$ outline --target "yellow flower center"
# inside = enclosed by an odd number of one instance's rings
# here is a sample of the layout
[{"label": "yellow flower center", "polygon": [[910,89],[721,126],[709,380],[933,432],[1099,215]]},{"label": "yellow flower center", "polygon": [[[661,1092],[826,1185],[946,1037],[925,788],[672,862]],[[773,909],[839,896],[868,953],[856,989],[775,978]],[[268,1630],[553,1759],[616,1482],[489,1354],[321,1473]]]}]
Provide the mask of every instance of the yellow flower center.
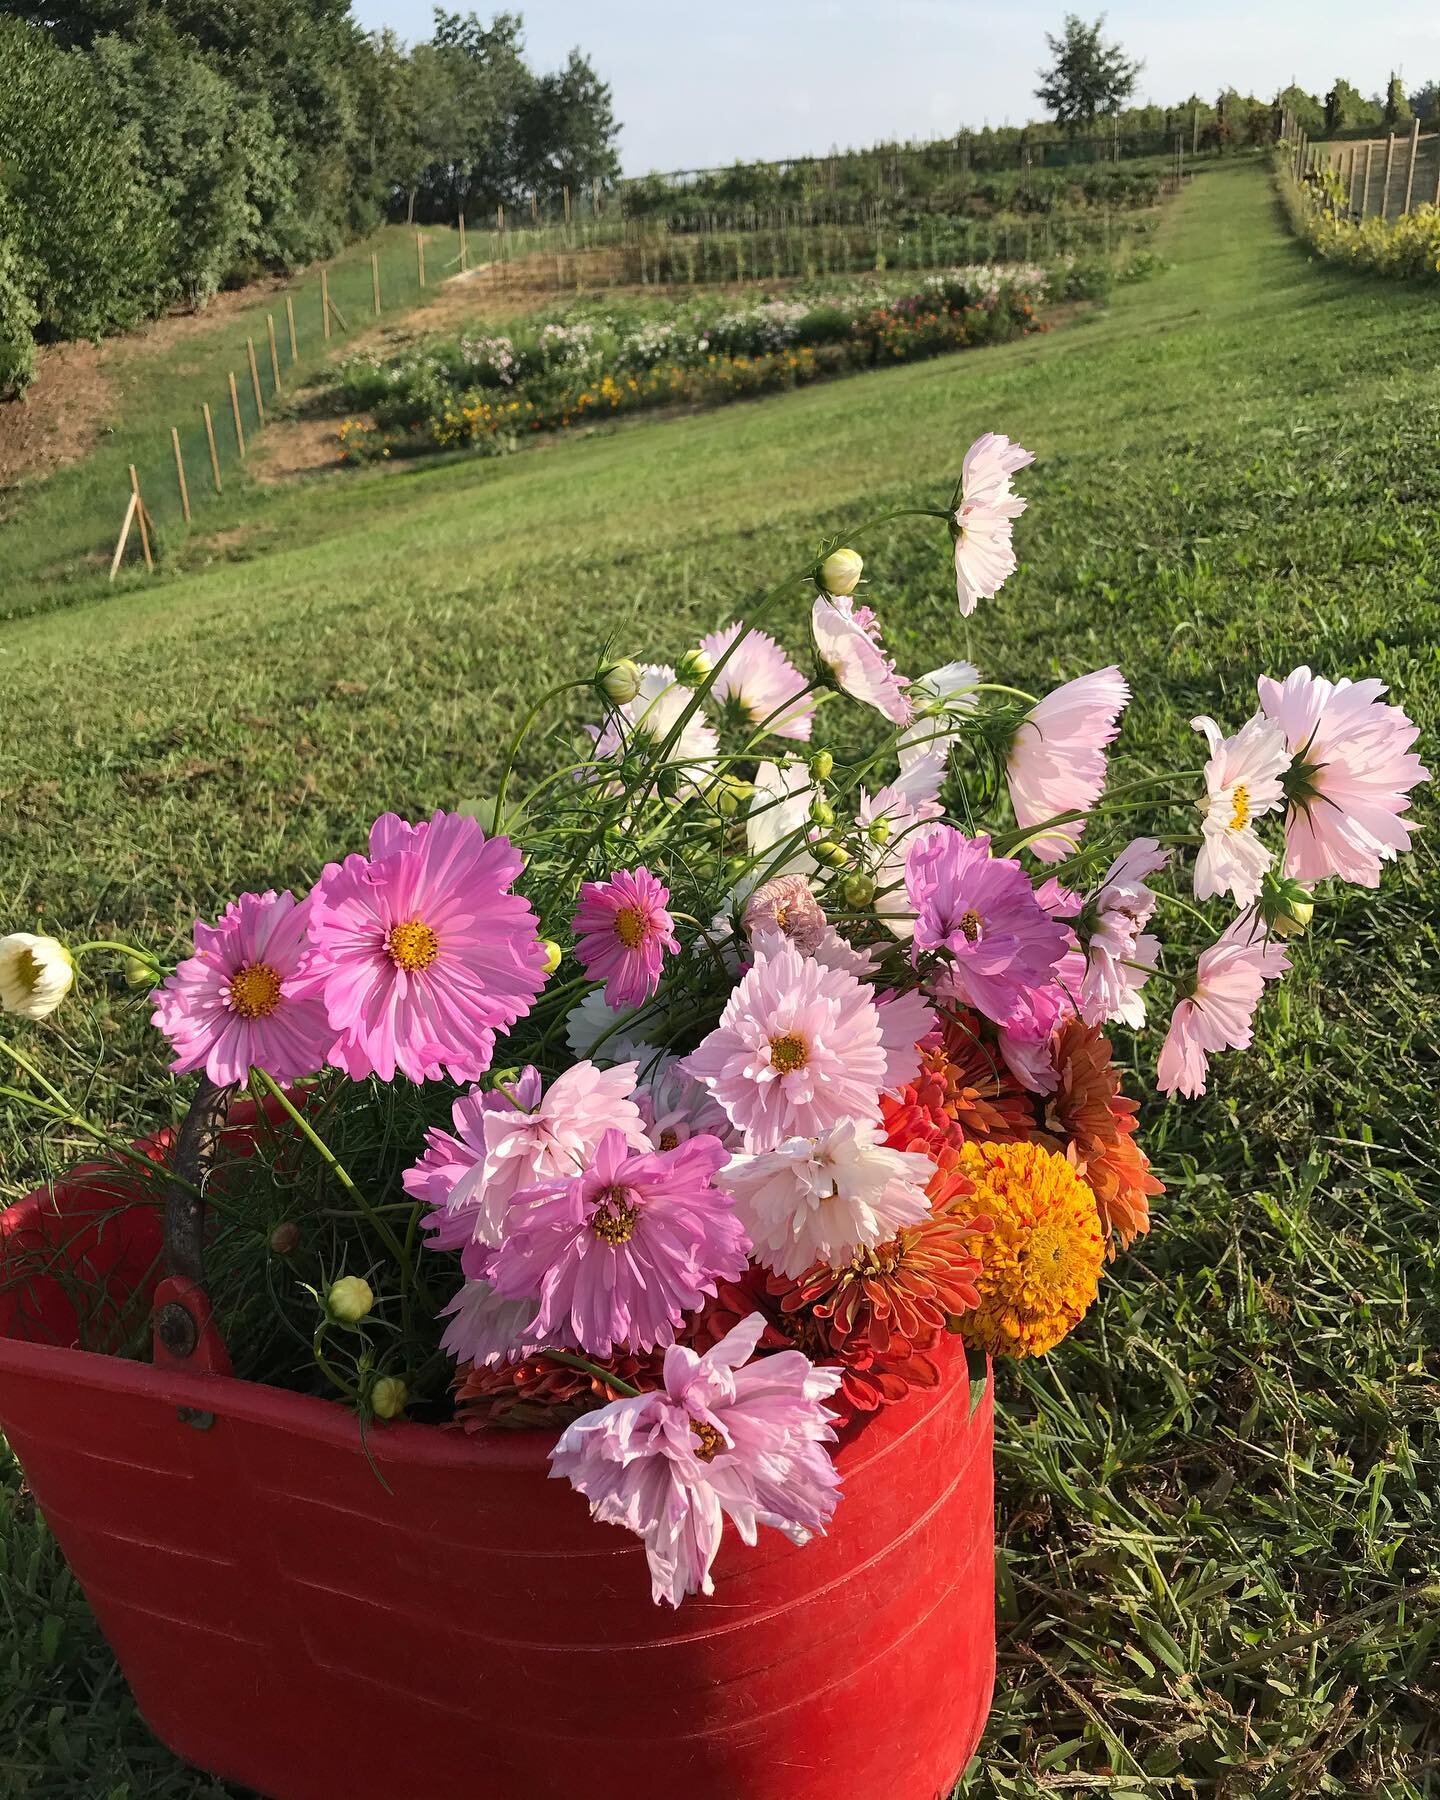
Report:
[{"label": "yellow flower center", "polygon": [[396,967],[407,972],[423,970],[432,964],[438,955],[440,946],[438,936],[432,928],[418,918],[393,925],[387,936],[385,948]]},{"label": "yellow flower center", "polygon": [[691,1419],[691,1430],[698,1441],[695,1453],[697,1459],[707,1463],[711,1462],[720,1451],[727,1447],[723,1434],[714,1426],[708,1422]]},{"label": "yellow flower center", "polygon": [[603,1242],[615,1246],[628,1242],[633,1235],[639,1214],[638,1208],[629,1200],[626,1189],[608,1189],[600,1195],[598,1205],[589,1222],[592,1233]]},{"label": "yellow flower center", "polygon": [[1029,1142],[1001,1143],[971,1141],[961,1148],[958,1168],[974,1185],[966,1206],[991,1219],[993,1228],[977,1242],[983,1268],[977,1282],[980,1307],[961,1316],[961,1333],[972,1346],[998,1355],[1041,1355],[1061,1340],[1086,1312],[1096,1296],[1106,1251],[1095,1196],[1065,1157]]},{"label": "yellow flower center", "polygon": [[647,935],[647,922],[644,914],[638,907],[630,906],[618,911],[615,918],[615,931],[623,946],[632,950],[640,947]]},{"label": "yellow flower center", "polygon": [[789,906],[781,906],[776,909],[774,917],[778,929],[784,934],[788,934],[789,928]]},{"label": "yellow flower center", "polygon": [[279,1005],[282,997],[282,978],[274,968],[262,963],[240,969],[232,977],[227,988],[232,1008],[242,1019],[251,1020],[265,1018],[271,1015]]},{"label": "yellow flower center", "polygon": [[771,1065],[781,1076],[803,1069],[808,1061],[808,1046],[803,1038],[793,1033],[787,1033],[770,1038],[769,1044]]},{"label": "yellow flower center", "polygon": [[658,1148],[663,1152],[671,1151],[678,1147],[679,1141],[678,1132],[672,1128],[666,1128],[660,1134]]},{"label": "yellow flower center", "polygon": [[18,955],[12,973],[25,996],[33,995],[43,975],[43,965],[29,948],[25,948]]},{"label": "yellow flower center", "polygon": [[980,915],[974,908],[965,910],[959,921],[959,928],[968,942],[972,944],[978,941],[981,933],[982,921]]},{"label": "yellow flower center", "polygon": [[1232,797],[1232,814],[1230,822],[1230,829],[1237,832],[1242,830],[1247,826],[1250,816],[1250,804],[1247,786],[1242,783],[1235,787]]}]

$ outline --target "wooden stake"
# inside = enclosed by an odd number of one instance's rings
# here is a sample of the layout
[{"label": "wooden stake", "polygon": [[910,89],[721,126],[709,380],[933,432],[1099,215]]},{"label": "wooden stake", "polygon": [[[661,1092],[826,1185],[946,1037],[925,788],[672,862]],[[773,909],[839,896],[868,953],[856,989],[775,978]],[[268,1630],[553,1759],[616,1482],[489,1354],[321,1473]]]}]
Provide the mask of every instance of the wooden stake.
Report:
[{"label": "wooden stake", "polygon": [[378,253],[372,253],[371,260],[373,313],[376,318],[380,318],[382,310]]},{"label": "wooden stake", "polygon": [[322,269],[321,274],[321,287],[323,330],[324,339],[329,342],[331,335],[330,304],[328,282],[328,272]]},{"label": "wooden stake", "polygon": [[417,230],[416,235],[416,250],[418,281],[419,288],[423,290],[426,285],[424,240],[422,234]]},{"label": "wooden stake", "polygon": [[1362,221],[1367,216],[1369,197],[1371,173],[1374,150],[1374,141],[1370,140],[1366,146],[1366,151],[1360,211],[1359,217]]},{"label": "wooden stake", "polygon": [[247,355],[258,424],[262,429],[266,422],[253,338],[247,338]]},{"label": "wooden stake", "polygon": [[208,403],[202,403],[202,410],[212,470],[213,485],[216,493],[223,492],[215,437],[211,413]]},{"label": "wooden stake", "polygon": [[565,221],[568,226],[572,219],[571,197],[569,188],[567,184],[563,189],[563,200]]},{"label": "wooden stake", "polygon": [[147,568],[153,572],[154,564],[147,525],[147,516],[139,486],[136,466],[132,464],[129,468],[132,486],[132,495],[136,504],[136,511],[140,531],[142,548]]},{"label": "wooden stake", "polygon": [[298,349],[293,300],[291,296],[286,294],[286,308],[290,354],[292,366],[298,359]]},{"label": "wooden stake", "polygon": [[1412,204],[1420,122],[1418,116],[1412,121],[1412,131],[1408,165],[1405,198],[1403,212],[1409,214]]},{"label": "wooden stake", "polygon": [[459,251],[460,268],[463,273],[468,269],[465,217],[463,210],[458,213]]},{"label": "wooden stake", "polygon": [[228,376],[229,390],[234,428],[239,456],[243,461],[247,455],[235,376],[232,370]]},{"label": "wooden stake", "polygon": [[276,333],[273,315],[267,314],[267,334],[273,384],[273,393],[278,395],[281,389],[281,378]]},{"label": "wooden stake", "polygon": [[1389,191],[1395,144],[1395,134],[1392,130],[1388,135],[1381,208],[1382,219],[1388,220]]},{"label": "wooden stake", "polygon": [[172,426],[171,431],[172,443],[178,484],[182,505],[183,515],[187,524],[191,522],[191,510],[178,429]]},{"label": "wooden stake", "polygon": [[138,493],[132,489],[118,541],[112,559],[109,572],[109,580],[113,585],[139,502]]}]

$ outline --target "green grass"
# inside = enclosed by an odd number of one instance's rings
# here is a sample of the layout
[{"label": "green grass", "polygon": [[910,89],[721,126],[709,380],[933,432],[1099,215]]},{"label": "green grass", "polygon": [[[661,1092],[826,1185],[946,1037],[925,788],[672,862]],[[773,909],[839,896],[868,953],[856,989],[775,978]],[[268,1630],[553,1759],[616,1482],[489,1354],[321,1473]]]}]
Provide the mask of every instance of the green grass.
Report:
[{"label": "green grass", "polygon": [[[228,526],[251,484],[238,455],[226,377],[234,371],[247,446],[254,443],[257,421],[247,356],[247,338],[255,343],[263,402],[274,405],[266,316],[274,316],[282,380],[288,387],[310,378],[348,335],[336,322],[330,344],[324,340],[320,270],[328,272],[331,300],[354,336],[374,323],[370,255],[379,256],[383,317],[393,317],[435,297],[459,252],[457,231],[425,226],[427,288],[419,290],[414,230],[393,225],[214,320],[185,321],[183,334],[159,353],[144,332],[103,345],[100,364],[111,388],[96,448],[83,460],[38,484],[22,483],[0,494],[0,619],[42,610],[102,585],[128,502],[132,462],[163,544],[172,549],[186,536],[169,431],[178,428],[197,532]],[[201,402],[211,407],[224,492],[214,496]],[[296,315],[297,362],[291,363],[285,307],[288,295]],[[139,558],[138,534],[126,557]]]},{"label": "green grass", "polygon": [[[7,924],[178,943],[190,919],[244,886],[306,882],[386,805],[411,813],[486,791],[520,699],[585,664],[606,635],[635,650],[674,649],[801,561],[824,532],[914,495],[945,495],[969,438],[995,427],[1036,448],[1017,577],[960,629],[942,541],[907,525],[868,544],[869,574],[902,668],[969,653],[993,676],[1030,688],[1117,659],[1136,681],[1121,764],[1195,753],[1184,722],[1202,710],[1237,725],[1253,706],[1253,677],[1297,664],[1385,677],[1424,726],[1431,767],[1440,708],[1438,309],[1426,294],[1311,263],[1286,232],[1266,176],[1254,166],[1217,170],[1190,190],[1161,229],[1171,269],[1053,335],[685,419],[635,425],[496,461],[359,472],[244,497],[245,561],[173,572],[0,630],[7,728],[0,746],[0,884]],[[1086,1325],[1045,1363],[1002,1372],[998,1454],[1002,1621],[996,1712],[966,1800],[1076,1792],[1164,1800],[1329,1794],[1408,1800],[1439,1792],[1440,1262],[1436,1246],[1437,893],[1433,853],[1426,843],[1377,895],[1329,895],[1248,1056],[1221,1059],[1207,1100],[1146,1106],[1147,1143],[1169,1186],[1153,1234],[1116,1265]],[[18,1793],[179,1800],[218,1791],[158,1752],[138,1721],[74,1587],[13,1480],[0,1492],[0,1784]],[[64,1015],[71,1044],[165,1093],[140,1010],[103,998]],[[8,1193],[67,1152],[13,1124],[0,1138]],[[92,1105],[123,1118],[124,1094],[100,1086]],[[57,1032],[33,1035],[46,1064],[62,1066]],[[1144,1087],[1154,1048],[1150,1039],[1127,1057]]]}]

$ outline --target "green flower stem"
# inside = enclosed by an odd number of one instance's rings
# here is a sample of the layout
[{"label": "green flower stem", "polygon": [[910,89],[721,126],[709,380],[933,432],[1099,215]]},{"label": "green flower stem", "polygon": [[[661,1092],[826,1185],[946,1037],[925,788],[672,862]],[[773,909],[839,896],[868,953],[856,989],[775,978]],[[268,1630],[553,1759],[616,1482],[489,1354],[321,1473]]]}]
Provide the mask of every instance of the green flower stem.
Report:
[{"label": "green flower stem", "polygon": [[324,1354],[322,1346],[330,1321],[327,1317],[321,1319],[312,1341],[312,1354],[319,1369],[326,1379],[352,1403],[359,1404],[359,1390],[336,1371]]},{"label": "green flower stem", "polygon": [[109,951],[130,957],[155,969],[158,975],[164,967],[155,953],[123,942],[110,940],[91,940],[68,949],[73,960],[92,951]]},{"label": "green flower stem", "polygon": [[1152,966],[1128,959],[1121,959],[1122,965],[1149,976],[1156,977],[1187,993],[1192,992],[1192,982],[1187,978],[1175,975],[1156,966]]},{"label": "green flower stem", "polygon": [[546,1348],[539,1353],[549,1359],[578,1370],[600,1380],[607,1386],[617,1390],[627,1397],[638,1397],[641,1391],[587,1358],[564,1351]]},{"label": "green flower stem", "polygon": [[1158,899],[1188,914],[1205,927],[1207,932],[1214,933],[1214,922],[1188,902],[1175,895],[1160,889],[1152,889]]},{"label": "green flower stem", "polygon": [[541,695],[525,716],[512,741],[499,781],[492,817],[492,824],[498,833],[503,816],[505,796],[514,763],[524,740],[542,710],[554,700],[569,691],[590,686],[590,680],[571,679],[557,685]]}]

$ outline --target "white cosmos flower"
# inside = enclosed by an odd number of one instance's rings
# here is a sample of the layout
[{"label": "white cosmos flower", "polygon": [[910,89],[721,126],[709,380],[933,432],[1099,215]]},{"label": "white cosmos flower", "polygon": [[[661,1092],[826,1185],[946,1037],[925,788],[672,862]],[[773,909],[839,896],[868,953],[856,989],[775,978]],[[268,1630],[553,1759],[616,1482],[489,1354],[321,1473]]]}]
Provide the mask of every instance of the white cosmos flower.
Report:
[{"label": "white cosmos flower", "polygon": [[[813,875],[818,866],[804,847],[809,835],[810,808],[815,796],[806,767],[798,763],[783,765],[768,761],[761,763],[752,782],[756,792],[749,805],[746,824],[747,849],[751,858],[757,860],[755,884],[785,874]],[[801,834],[781,860],[773,865],[763,860],[787,839],[795,839],[797,833]]]},{"label": "white cosmos flower", "polygon": [[911,704],[906,692],[907,678],[899,675],[882,646],[878,619],[868,606],[856,607],[851,598],[818,595],[812,609],[812,632],[819,656],[841,690],[861,703],[874,707],[893,723],[905,727],[911,720]]},{"label": "white cosmos flower", "polygon": [[735,1200],[737,1214],[752,1238],[752,1257],[781,1276],[798,1277],[819,1261],[837,1267],[849,1261],[859,1249],[884,1243],[902,1226],[928,1218],[931,1207],[924,1188],[935,1168],[927,1156],[889,1149],[878,1141],[874,1126],[864,1120],[845,1119],[817,1138],[793,1138],[771,1151],[733,1157],[717,1181]]},{"label": "white cosmos flower", "polygon": [[910,688],[910,697],[916,713],[915,721],[896,743],[903,778],[918,767],[938,764],[941,779],[950,747],[960,735],[956,722],[977,708],[978,695],[973,691],[980,680],[979,669],[965,660],[955,660],[920,677]]},{"label": "white cosmos flower", "polygon": [[[692,692],[677,681],[674,669],[666,665],[642,665],[640,687],[636,697],[613,710],[602,728],[588,727],[595,739],[594,752],[596,760],[622,756],[638,736],[658,745],[666,741],[694,699]],[[667,753],[666,761],[684,766],[693,784],[698,785],[713,766],[720,750],[717,734],[697,708],[684,725]]]},{"label": "white cosmos flower", "polygon": [[1091,901],[1094,922],[1086,949],[1087,963],[1080,991],[1081,1016],[1092,1027],[1117,1020],[1137,1029],[1145,1023],[1146,1007],[1142,990],[1148,977],[1136,964],[1157,967],[1160,947],[1157,939],[1144,931],[1158,901],[1146,880],[1166,865],[1170,854],[1160,848],[1155,838],[1135,838],[1113,862]]},{"label": "white cosmos flower", "polygon": [[1255,832],[1254,821],[1284,805],[1282,778],[1292,759],[1283,731],[1263,714],[1256,714],[1233,738],[1225,739],[1215,720],[1202,715],[1192,720],[1192,727],[1205,735],[1211,754],[1205,768],[1206,796],[1196,804],[1203,817],[1202,842],[1195,865],[1194,892],[1202,901],[1229,892],[1243,908],[1255,900],[1274,856]]},{"label": "white cosmos flower", "polygon": [[606,1036],[626,1015],[626,1010],[616,1011],[605,1003],[602,988],[596,988],[586,995],[566,1016],[566,1043],[577,1058],[589,1058],[599,1067],[608,1069],[627,1063],[636,1063],[641,1080],[661,1053],[637,1034],[644,1021],[636,1020],[631,1027],[623,1027]]},{"label": "white cosmos flower", "polygon": [[0,939],[0,1009],[36,1021],[45,1018],[57,1008],[73,984],[74,966],[70,954],[63,944],[52,937],[16,931]]},{"label": "white cosmos flower", "polygon": [[1017,566],[1012,543],[1013,522],[1025,511],[1026,501],[1012,492],[1011,475],[1034,460],[1034,455],[1002,434],[986,433],[971,445],[963,461],[961,502],[955,512],[953,524],[957,593],[962,617],[972,614],[979,599],[993,597]]}]

